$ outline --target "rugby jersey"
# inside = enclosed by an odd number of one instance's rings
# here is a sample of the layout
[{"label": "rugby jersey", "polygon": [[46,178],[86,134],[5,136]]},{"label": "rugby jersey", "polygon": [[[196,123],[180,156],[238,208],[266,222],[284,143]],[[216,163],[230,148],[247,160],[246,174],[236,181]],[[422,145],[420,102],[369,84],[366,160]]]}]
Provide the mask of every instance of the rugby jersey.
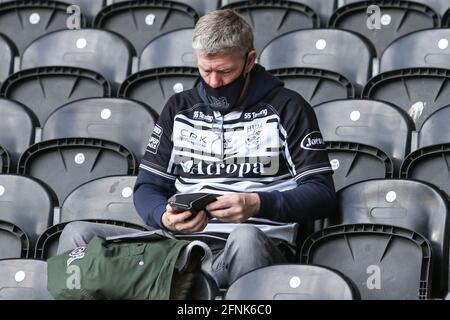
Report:
[{"label": "rugby jersey", "polygon": [[[248,93],[243,102],[228,113],[222,114],[210,108],[201,83],[195,88],[176,94],[170,98],[154,128],[143,158],[140,165],[140,170],[158,177],[168,184],[172,183],[177,193],[196,193],[204,192],[218,194],[241,192],[256,192],[262,195],[294,189],[312,176],[324,173],[332,173],[324,143],[312,108],[299,94],[283,87],[283,83],[268,73],[257,64],[252,71]],[[299,222],[294,219],[290,221],[272,221],[270,215],[262,217],[255,216],[248,221],[259,227],[269,235],[294,243],[297,224],[288,222]],[[237,224],[221,223],[212,219],[203,233],[217,233],[226,234],[235,228]]]}]

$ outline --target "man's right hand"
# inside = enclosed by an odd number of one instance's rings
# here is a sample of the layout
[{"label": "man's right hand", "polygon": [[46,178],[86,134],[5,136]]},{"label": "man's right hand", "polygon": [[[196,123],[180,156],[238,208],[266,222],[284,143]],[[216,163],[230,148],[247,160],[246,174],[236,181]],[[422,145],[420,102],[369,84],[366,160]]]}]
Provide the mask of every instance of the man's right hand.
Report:
[{"label": "man's right hand", "polygon": [[191,220],[186,220],[193,214],[189,211],[178,213],[168,204],[164,213],[162,217],[162,222],[166,228],[172,231],[187,233],[201,232],[205,228],[208,223],[208,219],[205,211],[201,211]]}]

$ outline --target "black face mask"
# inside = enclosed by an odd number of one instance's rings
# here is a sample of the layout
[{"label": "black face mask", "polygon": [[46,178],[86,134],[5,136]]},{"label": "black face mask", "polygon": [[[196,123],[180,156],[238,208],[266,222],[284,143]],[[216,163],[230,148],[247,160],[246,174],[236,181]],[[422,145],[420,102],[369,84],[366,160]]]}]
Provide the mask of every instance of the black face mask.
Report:
[{"label": "black face mask", "polygon": [[210,103],[210,107],[214,110],[222,113],[231,110],[237,103],[244,87],[246,78],[244,76],[244,71],[246,67],[247,61],[247,54],[246,58],[242,72],[239,77],[228,84],[217,88],[213,88],[210,86],[202,79],[203,85],[205,89],[206,95]]}]

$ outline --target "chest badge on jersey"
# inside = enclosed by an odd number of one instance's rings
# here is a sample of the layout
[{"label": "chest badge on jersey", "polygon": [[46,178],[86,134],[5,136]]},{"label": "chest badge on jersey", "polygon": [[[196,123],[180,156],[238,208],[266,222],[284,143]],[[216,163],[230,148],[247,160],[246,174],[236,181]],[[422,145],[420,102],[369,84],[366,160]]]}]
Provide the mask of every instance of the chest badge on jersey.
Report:
[{"label": "chest badge on jersey", "polygon": [[253,124],[252,124],[246,127],[246,136],[245,140],[246,146],[249,149],[254,149],[259,150],[259,149],[261,145],[261,138],[263,130],[263,126],[261,123]]}]

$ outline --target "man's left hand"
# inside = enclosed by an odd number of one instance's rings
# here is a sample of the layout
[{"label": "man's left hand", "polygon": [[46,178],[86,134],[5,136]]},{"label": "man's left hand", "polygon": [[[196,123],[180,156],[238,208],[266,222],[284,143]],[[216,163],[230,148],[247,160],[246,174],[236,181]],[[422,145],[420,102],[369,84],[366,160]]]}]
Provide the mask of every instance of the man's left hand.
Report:
[{"label": "man's left hand", "polygon": [[213,217],[223,222],[232,223],[240,223],[245,221],[259,212],[260,204],[259,194],[254,193],[237,193],[233,194],[229,194],[218,197],[217,200],[209,204],[206,209],[210,214]]}]

